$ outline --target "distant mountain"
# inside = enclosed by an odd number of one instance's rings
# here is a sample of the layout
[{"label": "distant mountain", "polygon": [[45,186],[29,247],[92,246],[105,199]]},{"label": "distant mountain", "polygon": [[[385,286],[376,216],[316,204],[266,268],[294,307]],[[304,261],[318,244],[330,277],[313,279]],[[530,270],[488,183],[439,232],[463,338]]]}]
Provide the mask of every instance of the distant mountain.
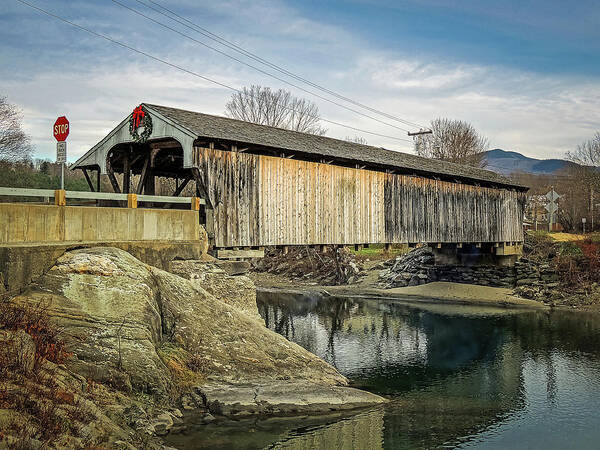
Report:
[{"label": "distant mountain", "polygon": [[577,167],[576,163],[560,159],[537,159],[528,157],[513,151],[507,151],[500,149],[493,149],[485,153],[485,159],[487,163],[486,169],[494,171],[505,175],[509,175],[516,172],[521,172],[539,175],[546,174],[553,174],[570,167]]}]

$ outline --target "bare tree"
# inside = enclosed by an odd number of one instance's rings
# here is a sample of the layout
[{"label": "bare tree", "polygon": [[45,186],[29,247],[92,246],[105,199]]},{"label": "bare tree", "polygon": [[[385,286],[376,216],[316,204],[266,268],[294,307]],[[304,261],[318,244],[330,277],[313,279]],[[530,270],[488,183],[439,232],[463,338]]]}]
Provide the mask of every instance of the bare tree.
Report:
[{"label": "bare tree", "polygon": [[351,136],[346,136],[344,140],[348,141],[349,142],[355,143],[363,145],[368,145],[368,144],[367,140],[363,137],[359,136],[349,137]]},{"label": "bare tree", "polygon": [[579,175],[589,183],[593,185],[596,189],[600,189],[600,132],[596,132],[593,138],[586,141],[578,145],[575,151],[567,153],[567,159],[580,165],[581,166]]},{"label": "bare tree", "polygon": [[225,114],[230,117],[245,121],[319,135],[324,135],[327,130],[320,126],[320,116],[318,108],[313,102],[293,96],[290,92],[282,89],[274,91],[267,87],[253,85],[249,88],[245,87],[240,91],[234,93],[226,106]]},{"label": "bare tree", "polygon": [[532,220],[537,219],[539,223],[547,223],[547,213],[544,207],[547,203],[545,195],[552,189],[562,196],[558,202],[559,207],[555,219],[567,232],[578,231],[582,229],[582,217],[587,219],[586,229],[590,231],[593,223],[595,229],[598,224],[594,198],[600,198],[598,193],[582,174],[582,167],[574,164],[551,174],[514,173],[510,177],[515,182],[529,187],[527,204],[525,214]]},{"label": "bare tree", "polygon": [[4,160],[13,162],[30,160],[33,150],[30,139],[21,127],[21,123],[22,117],[21,112],[16,105],[10,104],[5,97],[0,97],[0,160]]},{"label": "bare tree", "polygon": [[485,161],[484,155],[489,146],[488,139],[479,134],[471,124],[463,121],[444,118],[439,118],[431,121],[431,126],[432,134],[420,135],[415,138],[415,150],[418,155],[477,167],[485,167]]}]

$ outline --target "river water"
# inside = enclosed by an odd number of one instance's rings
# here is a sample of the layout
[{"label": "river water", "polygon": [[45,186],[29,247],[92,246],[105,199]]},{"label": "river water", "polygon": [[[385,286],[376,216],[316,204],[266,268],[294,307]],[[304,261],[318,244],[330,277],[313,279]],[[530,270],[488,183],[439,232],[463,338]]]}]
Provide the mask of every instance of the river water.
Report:
[{"label": "river water", "polygon": [[498,308],[440,305],[433,302],[415,304],[391,300],[339,298],[262,292],[258,297],[259,310],[268,327],[326,360],[351,380],[352,385],[390,398],[388,405],[353,414],[298,418],[218,422],[169,439],[170,443],[180,448],[225,448],[356,449],[438,448],[535,449],[600,449],[600,315],[563,311],[508,310]]}]

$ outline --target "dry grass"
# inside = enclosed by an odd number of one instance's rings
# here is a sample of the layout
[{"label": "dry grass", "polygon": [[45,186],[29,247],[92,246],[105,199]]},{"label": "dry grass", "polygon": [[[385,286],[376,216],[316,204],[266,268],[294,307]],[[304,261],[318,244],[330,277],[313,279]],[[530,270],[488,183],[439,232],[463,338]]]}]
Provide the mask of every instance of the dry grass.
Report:
[{"label": "dry grass", "polygon": [[36,346],[34,371],[38,372],[45,360],[50,361],[56,364],[62,364],[70,355],[60,337],[61,330],[49,323],[47,312],[51,301],[44,299],[35,305],[27,304],[17,304],[10,300],[0,300],[0,329],[15,331],[22,330],[31,336]]},{"label": "dry grass", "polygon": [[383,244],[372,244],[367,248],[363,248],[357,251],[351,246],[348,247],[349,251],[355,255],[357,260],[363,262],[367,260],[374,261],[379,261],[391,259],[409,252],[410,250],[406,244],[393,244],[390,250],[386,251]]},{"label": "dry grass", "polygon": [[[9,300],[2,300],[0,304],[0,329],[15,332],[26,332],[35,344],[35,355],[26,354],[26,348],[9,342],[5,345],[13,345],[14,351],[0,352],[0,408],[13,411],[13,420],[3,432],[19,440],[11,444],[13,448],[28,448],[32,438],[42,442],[45,448],[62,433],[77,434],[81,426],[90,422],[93,418],[75,388],[60,386],[57,382],[60,369],[58,365],[62,363],[70,356],[60,338],[60,331],[49,323],[47,313],[48,303],[43,302],[34,306],[16,304]],[[23,362],[28,358],[33,358],[33,365]]]},{"label": "dry grass", "polygon": [[552,239],[557,242],[570,242],[579,241],[583,240],[587,238],[587,236],[583,234],[566,233],[560,232],[556,232],[558,233],[548,233],[548,236]]},{"label": "dry grass", "polygon": [[206,361],[202,356],[195,353],[191,353],[180,346],[170,343],[166,343],[158,349],[158,354],[169,370],[172,376],[173,384],[170,394],[171,399],[179,398],[180,395],[194,386],[198,385],[205,381],[204,371],[207,365]]}]

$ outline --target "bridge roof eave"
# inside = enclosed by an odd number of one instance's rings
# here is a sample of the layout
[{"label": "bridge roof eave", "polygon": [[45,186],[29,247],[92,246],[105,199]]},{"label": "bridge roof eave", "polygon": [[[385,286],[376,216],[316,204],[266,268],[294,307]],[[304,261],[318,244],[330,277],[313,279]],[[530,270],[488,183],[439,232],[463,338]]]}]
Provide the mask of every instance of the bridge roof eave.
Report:
[{"label": "bridge roof eave", "polygon": [[[102,174],[106,174],[106,158],[111,149],[120,144],[135,143],[129,132],[129,125],[131,114],[124,118],[111,132],[89,150],[75,162],[71,169],[73,170],[96,166],[99,167]],[[181,144],[184,156],[184,168],[192,167],[192,161],[193,143],[197,137],[194,132],[190,130],[178,123],[166,117],[150,106],[143,104],[147,111],[151,114],[153,127],[152,132],[148,139],[150,141],[168,138],[176,140]]]}]

